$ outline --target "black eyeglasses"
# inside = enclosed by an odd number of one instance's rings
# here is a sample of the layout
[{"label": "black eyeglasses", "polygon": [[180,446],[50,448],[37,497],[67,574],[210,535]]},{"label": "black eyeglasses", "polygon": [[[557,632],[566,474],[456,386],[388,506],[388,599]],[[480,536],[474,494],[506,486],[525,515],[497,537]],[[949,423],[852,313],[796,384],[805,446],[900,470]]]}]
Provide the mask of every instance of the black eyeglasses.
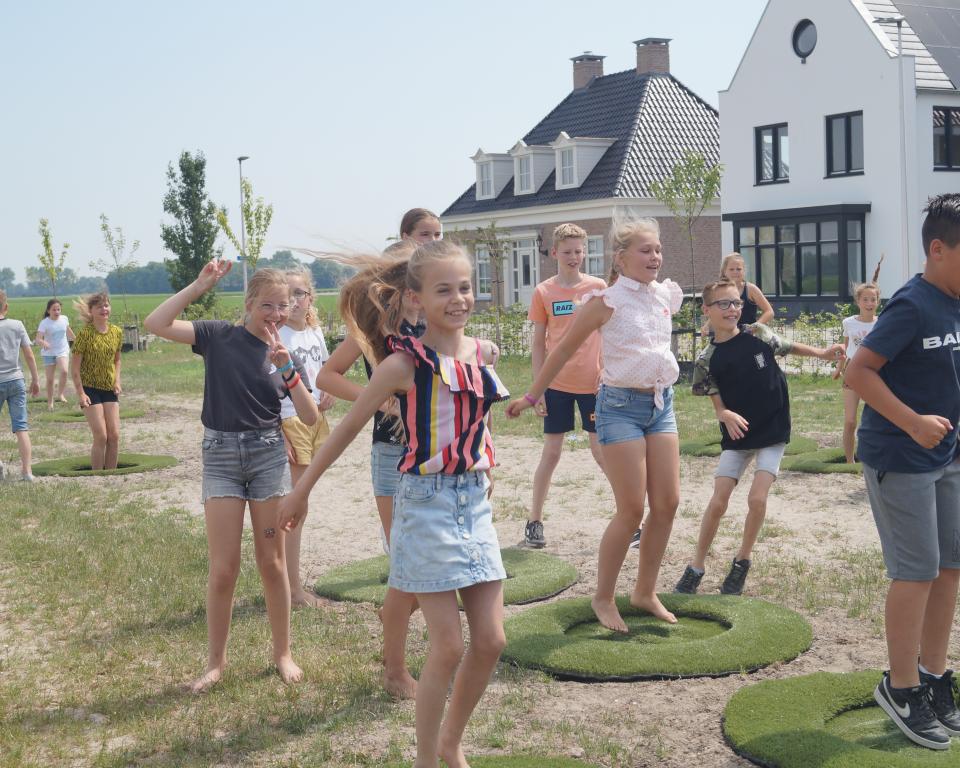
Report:
[{"label": "black eyeglasses", "polygon": [[724,300],[719,300],[708,303],[707,306],[716,306],[722,310],[727,310],[731,308],[741,309],[744,303],[741,299],[733,300],[726,299]]}]

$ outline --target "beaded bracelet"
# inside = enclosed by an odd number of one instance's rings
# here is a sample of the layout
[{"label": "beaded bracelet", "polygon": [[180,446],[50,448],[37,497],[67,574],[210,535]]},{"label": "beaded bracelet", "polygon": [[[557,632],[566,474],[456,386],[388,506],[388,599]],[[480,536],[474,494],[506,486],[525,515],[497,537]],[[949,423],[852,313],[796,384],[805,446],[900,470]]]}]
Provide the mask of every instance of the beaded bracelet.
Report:
[{"label": "beaded bracelet", "polygon": [[294,367],[292,360],[288,360],[288,361],[283,367],[277,368],[277,372],[283,373],[286,371],[290,370]]}]

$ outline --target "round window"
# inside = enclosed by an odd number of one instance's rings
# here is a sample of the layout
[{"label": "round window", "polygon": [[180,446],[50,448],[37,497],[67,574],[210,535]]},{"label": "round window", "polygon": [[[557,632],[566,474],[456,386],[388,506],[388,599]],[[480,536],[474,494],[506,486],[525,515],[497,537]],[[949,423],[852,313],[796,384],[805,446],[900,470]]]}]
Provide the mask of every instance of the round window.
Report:
[{"label": "round window", "polygon": [[808,19],[804,19],[797,24],[793,32],[792,43],[793,41],[793,48],[797,56],[804,60],[812,53],[816,46],[817,42],[817,31],[813,22]]}]

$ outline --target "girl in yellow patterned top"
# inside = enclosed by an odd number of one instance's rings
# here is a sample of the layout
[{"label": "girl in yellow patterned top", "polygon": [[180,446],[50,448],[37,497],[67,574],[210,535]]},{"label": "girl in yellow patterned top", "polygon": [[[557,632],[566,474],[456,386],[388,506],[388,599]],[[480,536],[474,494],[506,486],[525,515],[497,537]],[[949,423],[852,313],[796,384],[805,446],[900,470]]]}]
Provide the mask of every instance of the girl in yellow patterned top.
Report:
[{"label": "girl in yellow patterned top", "polygon": [[109,296],[105,291],[80,298],[74,305],[84,326],[76,335],[72,351],[71,374],[81,408],[84,412],[93,436],[91,452],[91,469],[116,469],[119,449],[119,406],[122,332],[118,326],[109,323],[111,309]]}]

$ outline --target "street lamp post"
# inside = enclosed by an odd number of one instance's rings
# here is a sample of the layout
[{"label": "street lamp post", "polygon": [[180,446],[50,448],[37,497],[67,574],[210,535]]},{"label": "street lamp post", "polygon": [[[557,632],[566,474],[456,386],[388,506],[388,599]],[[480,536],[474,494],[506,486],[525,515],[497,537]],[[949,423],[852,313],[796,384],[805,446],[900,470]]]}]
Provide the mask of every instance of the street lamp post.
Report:
[{"label": "street lamp post", "polygon": [[241,207],[240,211],[241,225],[241,258],[243,266],[243,286],[244,294],[246,294],[248,283],[248,275],[246,254],[245,241],[245,225],[243,212],[244,202],[244,195],[242,169],[242,162],[250,158],[247,156],[238,156],[238,161],[240,185],[240,191]]}]

